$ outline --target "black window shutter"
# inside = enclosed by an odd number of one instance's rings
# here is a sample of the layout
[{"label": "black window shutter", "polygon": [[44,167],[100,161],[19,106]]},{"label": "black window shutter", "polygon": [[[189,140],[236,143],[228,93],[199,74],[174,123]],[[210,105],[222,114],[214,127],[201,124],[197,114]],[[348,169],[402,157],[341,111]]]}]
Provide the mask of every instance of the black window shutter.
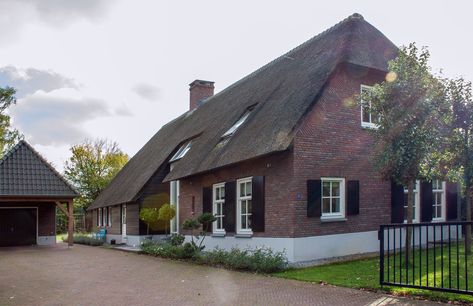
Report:
[{"label": "black window shutter", "polygon": [[347,184],[347,214],[350,215],[358,215],[359,213],[359,181],[352,180],[354,181],[348,181]]},{"label": "black window shutter", "polygon": [[391,222],[394,223],[403,223],[404,221],[404,187],[401,185],[397,184],[393,181],[391,184]]},{"label": "black window shutter", "polygon": [[446,203],[447,215],[446,213],[447,220],[457,220],[457,207],[458,193],[457,184],[455,183],[447,183],[446,186]]},{"label": "black window shutter", "polygon": [[310,217],[320,217],[321,215],[321,180],[308,180],[307,183],[307,216]]},{"label": "black window shutter", "polygon": [[264,232],[265,224],[265,191],[264,176],[254,176],[252,179],[252,232]]},{"label": "black window shutter", "polygon": [[433,201],[432,182],[427,181],[423,181],[421,182],[420,191],[421,213],[421,222],[431,222],[432,220],[433,205]]},{"label": "black window shutter", "polygon": [[99,226],[99,209],[96,209],[96,225]]},{"label": "black window shutter", "polygon": [[[203,213],[211,213],[213,212],[212,203],[212,187],[204,187],[202,193],[202,203]],[[204,231],[212,231],[212,227],[210,224],[209,228],[205,229],[205,227],[204,226]]]},{"label": "black window shutter", "polygon": [[202,193],[202,203],[203,213],[212,213],[212,187],[204,187]]},{"label": "black window shutter", "polygon": [[235,232],[236,224],[236,182],[234,181],[225,183],[225,202],[223,210],[224,212],[224,227],[226,232]]}]

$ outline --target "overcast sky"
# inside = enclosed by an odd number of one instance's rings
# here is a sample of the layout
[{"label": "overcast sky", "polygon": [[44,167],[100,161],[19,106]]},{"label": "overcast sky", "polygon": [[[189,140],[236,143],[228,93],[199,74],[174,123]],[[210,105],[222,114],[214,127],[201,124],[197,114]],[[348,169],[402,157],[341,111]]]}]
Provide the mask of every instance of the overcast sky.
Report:
[{"label": "overcast sky", "polygon": [[60,170],[65,160],[70,156],[68,148],[86,138],[107,138],[118,142],[121,148],[130,155],[136,153],[161,126],[188,109],[188,84],[196,78],[214,81],[218,92],[268,62],[352,14],[357,12],[399,46],[414,42],[421,46],[428,46],[431,52],[431,64],[449,76],[463,76],[473,81],[473,42],[471,35],[473,24],[471,1],[327,1],[221,1],[182,1],[76,0],[72,1],[50,0],[0,0],[0,86],[10,85],[17,88],[18,104],[10,109],[15,126],[21,130],[29,142]]}]

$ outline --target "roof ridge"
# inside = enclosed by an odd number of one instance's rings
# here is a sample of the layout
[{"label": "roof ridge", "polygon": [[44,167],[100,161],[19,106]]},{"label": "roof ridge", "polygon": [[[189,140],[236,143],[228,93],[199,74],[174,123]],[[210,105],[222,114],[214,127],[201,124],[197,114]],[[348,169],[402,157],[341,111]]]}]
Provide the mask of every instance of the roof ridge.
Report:
[{"label": "roof ridge", "polygon": [[[341,25],[351,20],[356,19],[364,20],[364,17],[360,13],[355,13],[351,15],[340,21],[331,27],[325,30],[310,38],[306,41],[299,45],[291,49],[282,55],[274,59],[257,69],[235,82],[225,88],[216,94],[207,98],[206,103],[211,101],[215,97],[220,95],[232,88],[247,80],[252,78],[258,73],[272,66],[281,60],[287,58],[291,54],[303,48],[322,36],[332,31],[337,28]],[[184,113],[173,120],[173,121],[181,117]]]},{"label": "roof ridge", "polygon": [[7,159],[12,156],[14,152],[18,150],[21,146],[22,145],[26,146],[38,159],[46,165],[48,169],[52,171],[54,175],[64,183],[75,193],[79,195],[81,194],[52,166],[50,162],[49,162],[25,140],[21,139],[0,161],[0,165]]}]

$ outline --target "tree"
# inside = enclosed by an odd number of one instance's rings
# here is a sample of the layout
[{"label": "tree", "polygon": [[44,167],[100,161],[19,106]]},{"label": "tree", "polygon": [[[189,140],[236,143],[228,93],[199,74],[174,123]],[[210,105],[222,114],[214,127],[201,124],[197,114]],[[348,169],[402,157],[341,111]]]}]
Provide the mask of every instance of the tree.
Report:
[{"label": "tree", "polygon": [[[455,180],[462,181],[466,202],[466,221],[471,221],[472,208],[473,182],[473,109],[472,86],[471,82],[467,82],[462,78],[451,80],[446,80],[446,96],[450,106],[449,110],[446,114],[447,129],[445,134],[446,146],[446,151],[442,153],[446,167],[449,171],[450,176]],[[471,225],[466,226],[466,250],[467,254],[471,254]]]},{"label": "tree", "polygon": [[12,105],[16,103],[15,95],[16,91],[10,87],[0,88],[0,157],[4,155],[13,145],[19,141],[22,137],[18,130],[12,128],[11,124],[11,120],[10,116],[5,111]]},{"label": "tree", "polygon": [[[183,230],[191,230],[191,244],[195,249],[200,251],[204,249],[203,243],[206,237],[206,233],[210,230],[212,223],[216,221],[216,217],[211,213],[207,212],[202,214],[196,219],[188,219],[183,222]],[[202,226],[202,230],[195,235],[195,230],[201,228]],[[195,236],[196,241],[200,241],[198,245],[193,241]]]},{"label": "tree", "polygon": [[168,230],[169,222],[176,216],[176,212],[175,208],[171,205],[169,204],[165,204],[161,206],[159,210],[158,219],[164,222],[165,226],[165,232],[166,236],[168,234]]},{"label": "tree", "polygon": [[147,225],[147,235],[149,235],[149,231],[150,225],[152,225],[156,223],[159,219],[159,212],[157,208],[153,208],[145,207],[140,210],[139,218],[142,221]]},{"label": "tree", "polygon": [[[401,49],[397,57],[389,63],[389,72],[385,81],[374,86],[371,91],[363,93],[360,101],[365,109],[370,109],[377,119],[378,128],[373,130],[375,137],[375,165],[380,171],[384,179],[391,180],[408,187],[407,223],[413,223],[413,207],[415,182],[419,178],[431,178],[437,161],[435,152],[440,139],[441,115],[444,111],[445,103],[445,94],[443,84],[432,75],[428,62],[430,54],[426,48],[419,50],[413,43]],[[412,235],[412,228],[408,227],[406,231],[406,261],[410,252],[410,243]],[[370,101],[369,105],[361,101]]]},{"label": "tree", "polygon": [[64,176],[80,191],[81,197],[76,202],[77,206],[85,210],[96,198],[99,194],[110,182],[129,160],[129,156],[120,150],[117,143],[102,139],[96,140],[87,140],[81,144],[72,146],[70,149],[72,155],[65,163],[65,169]]}]

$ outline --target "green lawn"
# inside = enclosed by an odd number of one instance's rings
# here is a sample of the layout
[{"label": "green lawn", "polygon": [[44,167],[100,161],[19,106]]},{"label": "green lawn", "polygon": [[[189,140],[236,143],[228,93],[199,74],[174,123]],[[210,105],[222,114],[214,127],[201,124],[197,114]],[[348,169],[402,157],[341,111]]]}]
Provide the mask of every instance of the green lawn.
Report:
[{"label": "green lawn", "polygon": [[[410,295],[426,297],[433,300],[450,301],[460,301],[469,303],[473,303],[473,296],[462,294],[445,293],[416,289],[391,286],[385,286],[381,287],[379,284],[379,257],[345,262],[299,269],[292,269],[273,274],[275,276],[285,278],[318,283],[322,282],[338,286],[362,289],[374,290],[376,291],[380,290],[397,295]],[[399,266],[401,263],[402,269],[402,280],[406,283],[406,272],[408,272],[408,282],[412,285],[412,260],[415,266],[414,279],[415,286],[420,284],[425,285],[428,278],[430,286],[433,284],[434,276],[434,263],[435,261],[436,281],[437,287],[441,281],[441,248],[436,248],[435,250],[431,248],[428,253],[430,262],[426,262],[427,250],[416,250],[413,257],[411,256],[410,263],[407,270],[405,264],[405,257],[402,255],[402,262],[400,256],[396,253],[396,266],[394,266],[394,257],[392,253],[389,260],[390,272],[390,282],[394,281],[393,269],[396,268],[396,282],[399,282]],[[465,272],[465,258],[463,248],[459,247],[458,258],[456,251],[456,245],[449,250],[445,245],[443,250],[444,254],[444,268],[443,272],[444,280],[444,286],[449,286],[448,277],[449,266],[445,256],[451,254],[452,262],[450,267],[452,274],[452,289],[459,285],[463,290],[465,287],[464,270]],[[468,281],[468,289],[473,291],[473,256],[468,256],[467,260],[469,273],[470,277]],[[457,262],[460,273],[458,285],[456,271],[457,267]],[[386,259],[385,278],[387,281],[387,261]],[[422,252],[421,266],[419,264],[420,252]],[[429,272],[427,275],[427,266]]]}]

